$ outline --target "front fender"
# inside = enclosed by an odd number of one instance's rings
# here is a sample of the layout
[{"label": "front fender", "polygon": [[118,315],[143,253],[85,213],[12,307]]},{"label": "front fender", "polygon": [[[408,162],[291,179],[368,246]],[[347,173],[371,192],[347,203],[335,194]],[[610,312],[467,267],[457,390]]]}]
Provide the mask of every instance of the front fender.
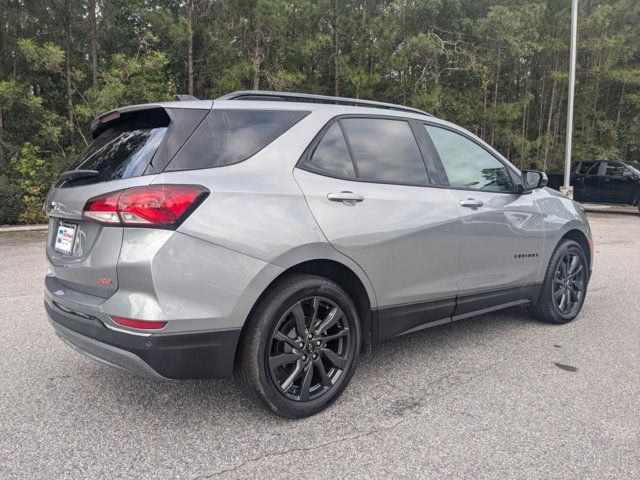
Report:
[{"label": "front fender", "polygon": [[[588,221],[583,209],[578,203],[552,190],[546,189],[548,195],[542,198],[537,201],[542,217],[543,227],[545,233],[543,251],[543,257],[541,261],[541,266],[538,278],[539,283],[543,281],[547,266],[551,256],[562,238],[572,231],[579,231],[584,235],[590,246],[592,243],[592,236]],[[589,247],[589,264],[593,266],[593,252]]]}]

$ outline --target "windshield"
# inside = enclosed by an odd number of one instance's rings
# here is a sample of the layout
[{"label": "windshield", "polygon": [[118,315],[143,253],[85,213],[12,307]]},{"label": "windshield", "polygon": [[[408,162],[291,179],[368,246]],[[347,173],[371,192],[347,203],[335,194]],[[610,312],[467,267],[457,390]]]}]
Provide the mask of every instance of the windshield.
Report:
[{"label": "windshield", "polygon": [[631,163],[626,163],[626,165],[635,175],[640,176],[640,164],[635,162],[629,162]]}]

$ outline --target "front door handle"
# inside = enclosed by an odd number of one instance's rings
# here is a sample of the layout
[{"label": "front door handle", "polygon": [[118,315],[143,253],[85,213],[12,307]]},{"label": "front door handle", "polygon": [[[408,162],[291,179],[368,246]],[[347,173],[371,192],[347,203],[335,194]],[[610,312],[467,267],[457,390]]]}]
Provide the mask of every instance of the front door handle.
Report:
[{"label": "front door handle", "polygon": [[344,191],[337,193],[328,193],[327,197],[330,201],[343,202],[349,203],[356,202],[361,202],[364,200],[364,196],[359,194],[348,191]]},{"label": "front door handle", "polygon": [[468,198],[460,201],[460,205],[463,207],[474,208],[478,208],[483,206],[484,204],[481,200],[477,200],[472,198]]}]

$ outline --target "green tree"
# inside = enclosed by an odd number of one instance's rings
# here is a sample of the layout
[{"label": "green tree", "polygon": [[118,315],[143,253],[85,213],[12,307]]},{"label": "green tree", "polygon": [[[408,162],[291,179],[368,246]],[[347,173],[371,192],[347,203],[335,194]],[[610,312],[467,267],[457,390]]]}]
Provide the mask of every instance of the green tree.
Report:
[{"label": "green tree", "polygon": [[[15,203],[11,221],[41,221],[41,200],[58,173],[69,166],[90,140],[89,124],[96,115],[120,105],[171,99],[175,93],[191,93],[201,98],[213,98],[233,90],[256,88],[340,95],[402,103],[420,107],[463,126],[487,140],[519,166],[555,171],[563,168],[570,14],[570,0],[179,0],[50,0],[46,2],[0,0],[0,183],[4,197]],[[580,5],[574,140],[574,159],[640,160],[640,3],[635,0],[581,0]]]}]

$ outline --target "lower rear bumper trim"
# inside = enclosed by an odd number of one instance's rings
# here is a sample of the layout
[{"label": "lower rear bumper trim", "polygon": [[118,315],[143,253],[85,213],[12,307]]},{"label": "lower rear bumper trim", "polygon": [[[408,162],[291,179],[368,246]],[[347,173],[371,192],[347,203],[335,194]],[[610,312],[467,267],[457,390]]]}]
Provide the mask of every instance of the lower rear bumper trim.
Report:
[{"label": "lower rear bumper trim", "polygon": [[154,378],[179,379],[226,378],[232,376],[236,348],[240,335],[240,329],[174,334],[154,334],[149,337],[142,337],[107,329],[99,320],[77,317],[58,308],[45,298],[45,309],[52,325],[60,338],[71,347],[88,357],[137,375]]},{"label": "lower rear bumper trim", "polygon": [[95,340],[77,333],[53,321],[51,322],[58,337],[66,344],[80,353],[92,359],[104,364],[121,369],[131,374],[144,377],[156,379],[167,379],[159,374],[137,356],[132,353]]}]

